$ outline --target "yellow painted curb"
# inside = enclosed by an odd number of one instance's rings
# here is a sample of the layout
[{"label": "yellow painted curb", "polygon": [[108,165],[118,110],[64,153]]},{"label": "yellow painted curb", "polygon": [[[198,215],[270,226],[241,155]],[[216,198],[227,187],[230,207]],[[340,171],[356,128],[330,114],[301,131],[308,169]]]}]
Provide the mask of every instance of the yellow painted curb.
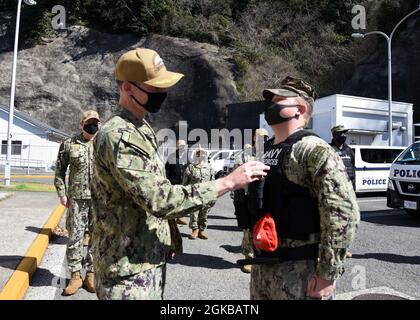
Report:
[{"label": "yellow painted curb", "polygon": [[54,210],[48,220],[20,263],[0,293],[0,300],[22,300],[29,286],[30,280],[37,267],[38,267],[47,248],[52,231],[58,224],[65,210],[65,206],[58,205]]},{"label": "yellow painted curb", "polygon": [[[12,174],[11,179],[53,179],[56,177],[53,175],[13,175]],[[3,179],[4,177],[5,176],[0,176],[0,179]]]}]

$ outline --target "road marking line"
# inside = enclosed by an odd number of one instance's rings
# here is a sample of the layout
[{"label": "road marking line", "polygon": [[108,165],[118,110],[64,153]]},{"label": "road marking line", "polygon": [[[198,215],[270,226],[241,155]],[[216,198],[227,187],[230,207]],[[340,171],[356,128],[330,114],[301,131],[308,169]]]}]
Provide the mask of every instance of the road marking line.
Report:
[{"label": "road marking line", "polygon": [[366,202],[373,202],[386,201],[386,199],[367,199],[365,200],[356,200],[359,202],[363,202],[361,203]]},{"label": "road marking line", "polygon": [[0,293],[0,300],[22,300],[29,286],[32,277],[35,271],[40,264],[43,256],[48,246],[52,231],[58,224],[66,208],[59,204],[54,210],[40,232],[8,281]]}]

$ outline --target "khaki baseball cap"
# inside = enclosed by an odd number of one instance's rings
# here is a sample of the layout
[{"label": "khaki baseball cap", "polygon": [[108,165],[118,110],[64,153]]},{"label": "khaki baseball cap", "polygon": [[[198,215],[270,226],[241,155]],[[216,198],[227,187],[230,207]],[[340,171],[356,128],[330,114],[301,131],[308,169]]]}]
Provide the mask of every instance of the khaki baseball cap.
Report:
[{"label": "khaki baseball cap", "polygon": [[81,122],[85,122],[89,120],[90,119],[96,119],[100,122],[99,115],[95,110],[89,110],[84,112],[83,112],[81,120]]},{"label": "khaki baseball cap", "polygon": [[315,99],[316,99],[317,95],[313,86],[306,82],[300,79],[288,76],[281,81],[280,88],[276,89],[267,89],[263,90],[263,96],[266,101],[271,101],[274,95],[277,95],[287,97],[299,97],[299,96],[303,98],[310,103],[313,107]]},{"label": "khaki baseball cap", "polygon": [[151,86],[161,88],[168,88],[176,84],[184,75],[180,73],[171,72],[167,70],[162,59],[156,51],[144,48],[136,48],[138,49],[131,50],[122,55],[117,62],[114,73],[117,80],[135,81],[139,81]]},{"label": "khaki baseball cap", "polygon": [[350,129],[346,129],[344,125],[336,125],[338,126],[334,126],[331,130],[331,132],[332,134],[340,132],[348,132],[349,130]]}]

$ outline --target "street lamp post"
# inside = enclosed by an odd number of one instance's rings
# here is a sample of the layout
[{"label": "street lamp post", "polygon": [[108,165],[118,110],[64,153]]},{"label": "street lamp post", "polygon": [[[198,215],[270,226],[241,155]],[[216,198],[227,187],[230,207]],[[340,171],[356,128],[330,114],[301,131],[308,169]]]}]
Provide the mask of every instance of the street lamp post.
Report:
[{"label": "street lamp post", "polygon": [[419,11],[420,11],[420,4],[418,8],[410,13],[402,19],[399,22],[394,28],[389,36],[383,32],[377,31],[370,32],[365,34],[357,33],[353,33],[351,37],[358,38],[363,38],[369,35],[376,34],[380,35],[385,37],[387,41],[388,53],[388,102],[389,106],[388,115],[388,130],[389,138],[388,142],[389,146],[392,146],[392,126],[393,128],[392,121],[392,40],[396,30],[404,21],[412,15]]},{"label": "street lamp post", "polygon": [[[4,181],[4,186],[10,186],[11,163],[12,139],[12,133],[14,110],[15,91],[16,75],[17,56],[18,50],[19,29],[20,25],[20,17],[22,2],[22,0],[18,1],[17,11],[15,33],[14,51],[13,58],[12,76],[11,91],[10,101],[9,116],[8,126],[7,133],[7,148],[5,168]],[[36,5],[36,2],[33,0],[24,0],[24,3],[28,5]]]}]

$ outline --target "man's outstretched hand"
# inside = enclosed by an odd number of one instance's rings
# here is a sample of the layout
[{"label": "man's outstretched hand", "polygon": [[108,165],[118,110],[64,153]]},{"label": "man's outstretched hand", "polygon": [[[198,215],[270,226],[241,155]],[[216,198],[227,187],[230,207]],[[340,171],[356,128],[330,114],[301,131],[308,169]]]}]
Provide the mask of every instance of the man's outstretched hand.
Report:
[{"label": "man's outstretched hand", "polygon": [[220,196],[230,191],[243,188],[250,183],[258,180],[262,177],[267,175],[267,171],[271,168],[258,161],[252,161],[244,164],[239,167],[226,177],[216,180],[218,195]]}]

